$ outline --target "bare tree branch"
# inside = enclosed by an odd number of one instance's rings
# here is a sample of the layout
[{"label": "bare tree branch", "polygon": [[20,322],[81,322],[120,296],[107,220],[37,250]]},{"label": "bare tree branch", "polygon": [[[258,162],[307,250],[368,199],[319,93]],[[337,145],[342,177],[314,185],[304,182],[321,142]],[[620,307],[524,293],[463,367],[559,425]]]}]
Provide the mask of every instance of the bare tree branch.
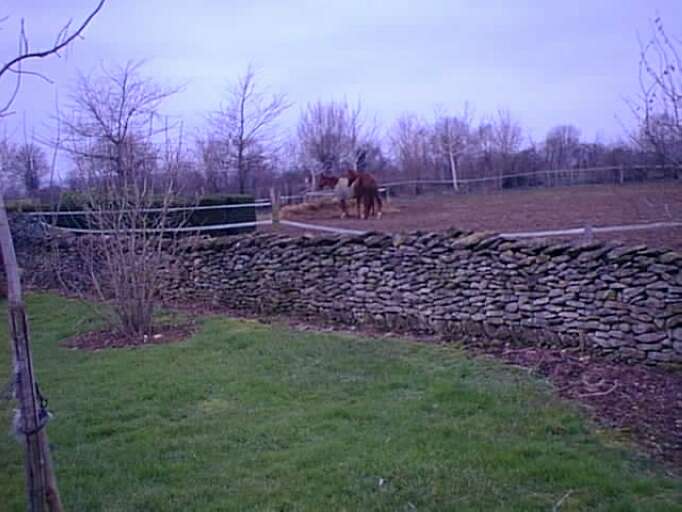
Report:
[{"label": "bare tree branch", "polygon": [[81,37],[81,35],[92,20],[103,7],[105,0],[100,0],[96,7],[86,18],[83,22],[73,33],[69,34],[70,21],[61,29],[57,35],[55,42],[50,48],[34,51],[29,51],[29,42],[24,20],[21,20],[21,26],[19,38],[19,48],[18,55],[0,67],[0,80],[5,73],[12,72],[16,74],[17,78],[16,85],[8,100],[0,110],[0,116],[7,115],[18,93],[20,86],[22,74],[36,74],[22,70],[22,62],[32,59],[39,59],[48,57],[52,55],[59,55],[59,52],[66,47],[77,38]]}]

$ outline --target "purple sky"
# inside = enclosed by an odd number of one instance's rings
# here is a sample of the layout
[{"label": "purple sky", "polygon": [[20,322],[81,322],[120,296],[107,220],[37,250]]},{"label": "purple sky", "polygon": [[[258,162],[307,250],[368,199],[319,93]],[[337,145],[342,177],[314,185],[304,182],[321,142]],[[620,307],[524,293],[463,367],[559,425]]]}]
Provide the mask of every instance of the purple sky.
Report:
[{"label": "purple sky", "polygon": [[[610,141],[624,136],[620,121],[632,122],[623,98],[637,94],[638,34],[644,39],[651,32],[650,20],[660,13],[670,33],[682,38],[682,0],[408,1],[241,1],[110,0],[86,32],[86,39],[75,44],[64,58],[31,64],[31,68],[53,78],[55,86],[28,77],[14,108],[19,114],[0,122],[6,134],[20,139],[22,119],[43,138],[49,135],[56,92],[64,100],[78,70],[89,73],[100,63],[123,63],[146,58],[145,72],[162,82],[186,87],[166,105],[165,113],[183,118],[190,131],[201,127],[205,115],[219,104],[228,84],[242,74],[250,62],[257,68],[259,84],[285,93],[294,105],[282,122],[292,128],[301,108],[309,101],[346,98],[353,103],[360,97],[366,111],[375,114],[384,129],[401,113],[410,110],[430,119],[437,105],[457,114],[467,100],[473,105],[477,120],[505,107],[521,122],[526,134],[540,141],[551,126],[569,122],[581,128],[584,139]],[[0,6],[0,17],[9,15],[0,32],[2,61],[14,53],[20,17],[25,17],[34,48],[51,44],[59,28],[71,17],[77,25],[97,2],[92,0],[4,0]],[[0,84],[0,98],[6,97],[7,83]]]}]

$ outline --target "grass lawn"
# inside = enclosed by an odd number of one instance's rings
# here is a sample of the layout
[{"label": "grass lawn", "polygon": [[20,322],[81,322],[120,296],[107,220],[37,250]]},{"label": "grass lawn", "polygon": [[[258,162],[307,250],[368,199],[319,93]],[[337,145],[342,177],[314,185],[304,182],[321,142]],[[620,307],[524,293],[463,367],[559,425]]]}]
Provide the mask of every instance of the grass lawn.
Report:
[{"label": "grass lawn", "polygon": [[[481,510],[550,510],[564,496],[560,511],[589,510],[682,510],[682,481],[664,477],[659,467],[638,459],[609,435],[595,432],[573,407],[552,399],[548,387],[519,371],[467,357],[456,348],[328,334],[301,333],[248,321],[211,317],[189,342],[87,353],[58,347],[59,340],[96,325],[94,313],[87,304],[38,293],[28,299],[36,365],[40,381],[56,417],[48,428],[66,511],[341,510]],[[22,450],[13,437],[0,434],[0,511],[24,510]],[[0,350],[0,384],[7,381],[11,359],[4,329],[4,348]],[[10,403],[0,402],[0,418],[5,432],[10,427]]]}]

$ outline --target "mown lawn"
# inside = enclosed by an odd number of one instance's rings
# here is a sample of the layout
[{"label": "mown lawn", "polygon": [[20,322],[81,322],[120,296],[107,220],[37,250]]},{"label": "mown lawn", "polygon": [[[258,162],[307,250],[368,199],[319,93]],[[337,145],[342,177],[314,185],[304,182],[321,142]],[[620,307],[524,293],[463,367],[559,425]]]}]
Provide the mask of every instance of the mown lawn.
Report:
[{"label": "mown lawn", "polygon": [[[85,353],[58,347],[58,340],[92,327],[96,321],[89,305],[44,294],[30,296],[28,301],[38,375],[56,416],[49,428],[63,501],[69,511],[270,510],[406,510],[551,510],[564,495],[560,510],[681,510],[682,482],[664,477],[659,467],[639,460],[604,434],[596,434],[572,407],[552,399],[546,386],[520,371],[469,358],[455,348],[325,334],[308,334],[241,321],[214,317],[206,320],[199,334],[186,343]],[[3,433],[0,437],[0,511],[24,510],[22,451],[15,439]],[[4,349],[0,350],[0,384],[7,381],[10,361],[4,330]],[[0,401],[0,418],[5,432],[10,428],[10,404]]]}]

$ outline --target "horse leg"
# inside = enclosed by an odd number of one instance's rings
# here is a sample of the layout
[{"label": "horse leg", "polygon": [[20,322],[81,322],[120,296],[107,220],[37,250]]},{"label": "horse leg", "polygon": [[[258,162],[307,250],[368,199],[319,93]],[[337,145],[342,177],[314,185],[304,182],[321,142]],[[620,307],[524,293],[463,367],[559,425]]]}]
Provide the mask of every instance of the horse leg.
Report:
[{"label": "horse leg", "polygon": [[375,199],[377,207],[377,217],[379,220],[382,216],[382,203],[378,189],[375,193]]},{"label": "horse leg", "polygon": [[341,216],[342,219],[347,217],[348,213],[347,212],[347,207],[345,199],[340,199],[340,206],[342,211]]},{"label": "horse leg", "polygon": [[375,211],[374,206],[373,194],[371,190],[369,191],[368,192],[367,197],[365,201],[366,207],[366,218],[373,216]]},{"label": "horse leg", "polygon": [[371,193],[367,193],[364,197],[364,214],[363,219],[368,219],[371,211],[373,202],[373,198]]}]

